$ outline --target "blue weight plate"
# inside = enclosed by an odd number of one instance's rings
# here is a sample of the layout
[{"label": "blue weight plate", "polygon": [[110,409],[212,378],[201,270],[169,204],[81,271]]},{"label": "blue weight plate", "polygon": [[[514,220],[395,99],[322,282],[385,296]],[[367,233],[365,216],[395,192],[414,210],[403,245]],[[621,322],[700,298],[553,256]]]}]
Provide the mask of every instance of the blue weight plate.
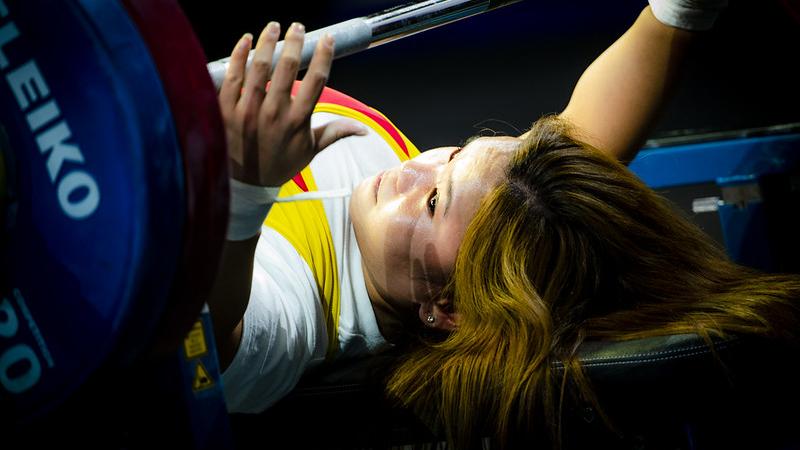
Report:
[{"label": "blue weight plate", "polygon": [[[180,196],[170,197],[170,205],[162,203],[160,188],[150,191],[152,208],[146,250],[148,254],[143,256],[144,265],[137,280],[138,295],[125,313],[126,323],[122,325],[119,339],[111,361],[116,365],[128,365],[143,351],[152,348],[155,329],[164,314],[169,314],[172,297],[169,292],[174,284],[175,272],[181,265],[180,257],[187,219],[187,198],[185,169],[181,147],[167,93],[164,88],[160,68],[153,59],[145,42],[121,2],[105,0],[75,0],[108,43],[117,40],[118,47],[107,52],[117,70],[117,79],[125,84],[127,91],[133,93],[140,135],[143,140],[141,156],[151,161],[152,178],[148,180],[148,186],[157,187],[165,182],[173,192],[180,190]],[[126,53],[127,40],[132,40],[135,33],[135,55]],[[142,84],[144,74],[149,82]],[[197,314],[191,314],[189,320],[193,320]]]},{"label": "blue weight plate", "polygon": [[[184,197],[180,155],[170,114],[157,73],[145,47],[120,5],[112,1],[89,1],[8,0],[0,4],[0,74],[7,82],[0,85],[0,123],[8,137],[6,150],[11,156],[16,183],[13,187],[16,196],[0,255],[4,278],[0,300],[0,415],[17,422],[31,419],[58,405],[88,379],[114,352],[130,357],[143,346],[133,337],[148,338],[169,290],[180,250],[181,231],[184,218]],[[120,334],[130,336],[121,342]]]}]

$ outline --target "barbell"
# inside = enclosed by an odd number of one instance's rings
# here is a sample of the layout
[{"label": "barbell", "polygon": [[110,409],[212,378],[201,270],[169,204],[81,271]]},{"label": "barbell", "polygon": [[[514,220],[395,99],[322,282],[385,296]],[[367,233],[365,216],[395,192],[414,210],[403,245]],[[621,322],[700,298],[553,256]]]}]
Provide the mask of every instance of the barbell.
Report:
[{"label": "barbell", "polygon": [[[215,94],[227,67],[226,59],[207,64],[204,53],[175,0],[0,0],[0,205],[0,420],[27,421],[57,407],[101,368],[129,367],[141,359],[173,354],[196,319],[210,291],[223,245],[228,215],[228,177],[224,129]],[[307,65],[316,41],[327,32],[335,37],[337,58],[520,0],[427,0],[344,22],[306,34],[302,66]]]},{"label": "barbell", "polygon": [[[301,57],[300,67],[306,69],[318,40],[326,34],[332,35],[336,41],[334,58],[338,58],[356,53],[424,31],[517,2],[522,0],[426,0],[420,2],[402,5],[367,16],[352,19],[307,33]],[[208,69],[215,86],[220,87],[226,73],[230,57],[208,63]],[[277,43],[273,58],[273,68],[282,51],[283,41]],[[252,53],[248,58],[248,65],[252,60]]]}]

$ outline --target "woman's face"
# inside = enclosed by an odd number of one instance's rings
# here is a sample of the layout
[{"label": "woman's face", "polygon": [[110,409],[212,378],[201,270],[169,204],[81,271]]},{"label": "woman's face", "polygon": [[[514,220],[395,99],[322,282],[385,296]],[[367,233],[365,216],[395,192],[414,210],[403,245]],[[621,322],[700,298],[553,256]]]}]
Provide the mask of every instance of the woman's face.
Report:
[{"label": "woman's face", "polygon": [[419,307],[418,315],[424,324],[428,314],[434,314],[437,327],[452,328],[447,302],[438,295],[454,266],[458,249],[467,228],[484,196],[499,183],[520,140],[512,137],[482,137],[474,140],[464,147],[445,147],[430,150],[411,160],[363,181],[352,194],[350,212],[358,244],[361,251],[366,284],[371,299],[383,301],[398,313],[403,314]]}]

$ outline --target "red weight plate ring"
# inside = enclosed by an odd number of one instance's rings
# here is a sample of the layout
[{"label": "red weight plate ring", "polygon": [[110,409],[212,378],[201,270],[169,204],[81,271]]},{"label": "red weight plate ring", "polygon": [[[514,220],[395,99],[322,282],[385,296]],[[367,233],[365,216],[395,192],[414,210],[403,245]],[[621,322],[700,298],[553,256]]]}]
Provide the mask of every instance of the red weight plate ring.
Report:
[{"label": "red weight plate ring", "polygon": [[187,201],[187,220],[184,231],[183,251],[172,295],[157,332],[154,350],[159,354],[174,350],[194,323],[212,287],[225,237],[229,207],[229,192],[225,133],[216,93],[206,67],[206,57],[178,3],[172,0],[122,0],[123,4],[142,35],[158,68],[172,111],[183,155]]}]

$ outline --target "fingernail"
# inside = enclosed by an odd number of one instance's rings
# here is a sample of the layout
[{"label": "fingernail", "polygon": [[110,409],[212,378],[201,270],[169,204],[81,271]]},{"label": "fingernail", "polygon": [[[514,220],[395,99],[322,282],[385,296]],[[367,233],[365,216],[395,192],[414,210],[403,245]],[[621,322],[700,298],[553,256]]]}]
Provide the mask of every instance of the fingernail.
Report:
[{"label": "fingernail", "polygon": [[267,26],[267,30],[268,34],[274,37],[278,35],[280,30],[280,26],[279,23],[272,21],[273,22],[269,22]]},{"label": "fingernail", "polygon": [[253,37],[251,33],[245,33],[240,40],[240,41],[239,45],[241,49],[250,48],[252,44],[252,41]]},{"label": "fingernail", "polygon": [[366,126],[360,124],[357,126],[357,130],[356,135],[362,136],[366,136],[368,134],[368,130]]},{"label": "fingernail", "polygon": [[293,25],[295,31],[298,32],[304,32],[305,30],[305,26],[298,22],[294,22]]},{"label": "fingernail", "polygon": [[332,35],[328,34],[325,34],[323,41],[324,45],[329,48],[333,48],[334,43],[334,39]]}]

